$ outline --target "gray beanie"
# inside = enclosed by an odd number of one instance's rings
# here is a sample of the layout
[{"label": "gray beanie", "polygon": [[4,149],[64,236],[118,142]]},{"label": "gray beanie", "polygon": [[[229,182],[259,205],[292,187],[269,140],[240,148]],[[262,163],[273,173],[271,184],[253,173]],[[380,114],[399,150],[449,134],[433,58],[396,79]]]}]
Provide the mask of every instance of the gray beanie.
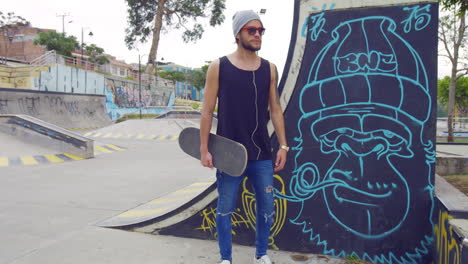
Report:
[{"label": "gray beanie", "polygon": [[255,12],[252,10],[242,10],[244,11],[239,11],[234,14],[233,19],[233,28],[234,38],[238,34],[242,27],[252,20],[258,20],[261,22],[260,16]]}]

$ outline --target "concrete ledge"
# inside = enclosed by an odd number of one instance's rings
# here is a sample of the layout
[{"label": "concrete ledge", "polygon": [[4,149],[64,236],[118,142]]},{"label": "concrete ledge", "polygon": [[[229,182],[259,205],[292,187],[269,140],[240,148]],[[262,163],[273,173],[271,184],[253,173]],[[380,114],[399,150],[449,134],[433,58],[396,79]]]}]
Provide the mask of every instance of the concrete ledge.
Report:
[{"label": "concrete ledge", "polygon": [[63,153],[69,153],[86,159],[94,157],[94,141],[60,127],[30,116],[24,115],[0,115],[0,131],[16,137],[25,142],[42,146],[52,148]]},{"label": "concrete ledge", "polygon": [[468,157],[466,156],[451,156],[449,157],[437,157],[436,160],[436,173],[440,175],[461,174],[468,174]]},{"label": "concrete ledge", "polygon": [[457,218],[468,219],[468,196],[467,196],[447,182],[447,181],[440,176],[436,174],[435,179],[435,195],[452,217]]},{"label": "concrete ledge", "polygon": [[468,197],[451,185],[444,179],[438,175],[435,176],[435,192],[439,219],[435,221],[437,224],[434,230],[436,240],[434,242],[435,254],[434,258],[435,264],[454,263],[468,263]]}]

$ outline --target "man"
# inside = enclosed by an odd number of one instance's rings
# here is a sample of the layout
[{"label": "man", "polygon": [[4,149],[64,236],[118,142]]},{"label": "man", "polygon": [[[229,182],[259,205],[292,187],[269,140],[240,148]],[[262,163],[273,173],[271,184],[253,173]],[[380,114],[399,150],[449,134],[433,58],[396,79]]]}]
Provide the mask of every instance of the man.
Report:
[{"label": "man", "polygon": [[[232,236],[231,215],[236,206],[237,193],[239,184],[246,175],[255,189],[257,206],[256,219],[256,254],[254,258],[254,263],[271,264],[270,260],[266,253],[268,245],[269,236],[274,214],[274,205],[273,172],[283,169],[289,148],[286,141],[283,115],[279,100],[277,88],[278,75],[275,65],[259,57],[256,52],[261,49],[262,37],[265,30],[258,14],[250,10],[236,12],[233,18],[233,31],[237,46],[237,50],[233,53],[216,60],[210,65],[207,74],[203,107],[200,129],[201,133],[201,164],[206,167],[213,168],[212,157],[208,150],[208,137],[211,127],[213,112],[218,98],[218,121],[217,134],[231,139],[243,144],[247,150],[249,159],[245,173],[240,177],[234,177],[218,171],[216,175],[219,195],[217,209],[217,230],[222,264],[230,264],[232,260]],[[280,146],[273,165],[271,149],[267,127],[268,114],[272,120]]]}]

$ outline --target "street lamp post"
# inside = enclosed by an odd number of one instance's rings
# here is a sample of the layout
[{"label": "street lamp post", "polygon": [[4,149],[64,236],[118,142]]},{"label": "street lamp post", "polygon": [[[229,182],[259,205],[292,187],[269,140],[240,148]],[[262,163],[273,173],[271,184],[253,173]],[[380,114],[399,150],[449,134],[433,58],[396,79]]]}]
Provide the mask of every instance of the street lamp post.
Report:
[{"label": "street lamp post", "polygon": [[[86,27],[84,29],[82,26],[81,35],[81,65],[83,65],[84,61],[83,55],[84,53],[84,30],[86,29],[90,29]],[[90,31],[88,35],[91,37],[93,36],[93,33]]]},{"label": "street lamp post", "polygon": [[138,69],[139,73],[138,71],[139,81],[139,113],[140,119],[142,119],[141,102],[141,57],[139,53]]},{"label": "street lamp post", "polygon": [[141,108],[142,104],[141,99],[141,72],[142,74],[141,65],[141,58],[147,55],[148,54],[142,55],[138,54],[138,74],[139,92],[139,115],[141,120],[142,118],[142,112]]}]

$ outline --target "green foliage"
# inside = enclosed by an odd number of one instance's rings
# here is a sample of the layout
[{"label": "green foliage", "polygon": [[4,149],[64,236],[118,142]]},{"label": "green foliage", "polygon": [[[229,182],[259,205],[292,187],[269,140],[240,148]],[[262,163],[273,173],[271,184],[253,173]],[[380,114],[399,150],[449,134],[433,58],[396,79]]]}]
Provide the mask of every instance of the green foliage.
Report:
[{"label": "green foliage", "polygon": [[209,65],[203,65],[200,71],[194,71],[192,74],[192,76],[193,86],[199,91],[204,88],[206,80],[206,75]]},{"label": "green foliage", "polygon": [[107,57],[103,55],[104,51],[104,49],[99,47],[94,44],[90,44],[92,45],[84,45],[84,53],[89,56],[88,60],[92,63],[95,63],[101,65],[105,64],[110,62],[108,58]]},{"label": "green foliage", "polygon": [[181,82],[185,81],[186,80],[186,76],[184,72],[178,71],[158,71],[158,75],[163,78],[166,79],[173,81],[175,83],[176,81]]},{"label": "green foliage", "polygon": [[[455,96],[455,105],[459,110],[464,111],[461,109],[468,107],[468,77],[461,77],[456,81]],[[449,99],[449,91],[450,77],[447,76],[442,79],[438,81],[438,102],[441,104],[447,104]]]},{"label": "green foliage", "polygon": [[66,56],[71,56],[72,52],[79,48],[79,44],[75,36],[66,36],[62,33],[58,33],[54,31],[50,31],[46,32],[40,32],[38,39],[34,40],[34,45],[40,45],[45,46],[48,51],[55,50],[59,54]]},{"label": "green foliage", "polygon": [[[159,32],[153,32],[156,23],[154,22],[158,12],[162,12],[163,24],[164,30],[184,28],[183,40],[187,42],[200,39],[204,31],[202,24],[196,22],[198,18],[209,18],[209,24],[212,26],[220,25],[224,20],[223,12],[225,8],[225,0],[126,0],[128,8],[128,26],[126,32],[125,42],[130,49],[135,46],[135,42],[139,41],[143,43],[148,41],[149,38],[155,35],[159,36]],[[193,24],[192,28],[187,27],[188,24]]]},{"label": "green foliage", "polygon": [[[139,119],[140,117],[139,113],[134,113],[136,114],[128,114],[123,116],[116,120],[116,123],[119,123],[127,120],[134,119]],[[156,114],[142,114],[141,117],[143,119],[153,119],[160,115]]]},{"label": "green foliage", "polygon": [[445,9],[450,9],[456,6],[457,6],[461,7],[459,9],[458,15],[464,15],[468,9],[468,1],[466,0],[439,0],[439,1]]},{"label": "green foliage", "polygon": [[346,264],[363,264],[367,262],[365,262],[361,261],[359,257],[354,254],[352,255],[347,255],[346,258]]},{"label": "green foliage", "polygon": [[125,79],[128,80],[134,80],[134,77],[132,76],[126,76]]}]

